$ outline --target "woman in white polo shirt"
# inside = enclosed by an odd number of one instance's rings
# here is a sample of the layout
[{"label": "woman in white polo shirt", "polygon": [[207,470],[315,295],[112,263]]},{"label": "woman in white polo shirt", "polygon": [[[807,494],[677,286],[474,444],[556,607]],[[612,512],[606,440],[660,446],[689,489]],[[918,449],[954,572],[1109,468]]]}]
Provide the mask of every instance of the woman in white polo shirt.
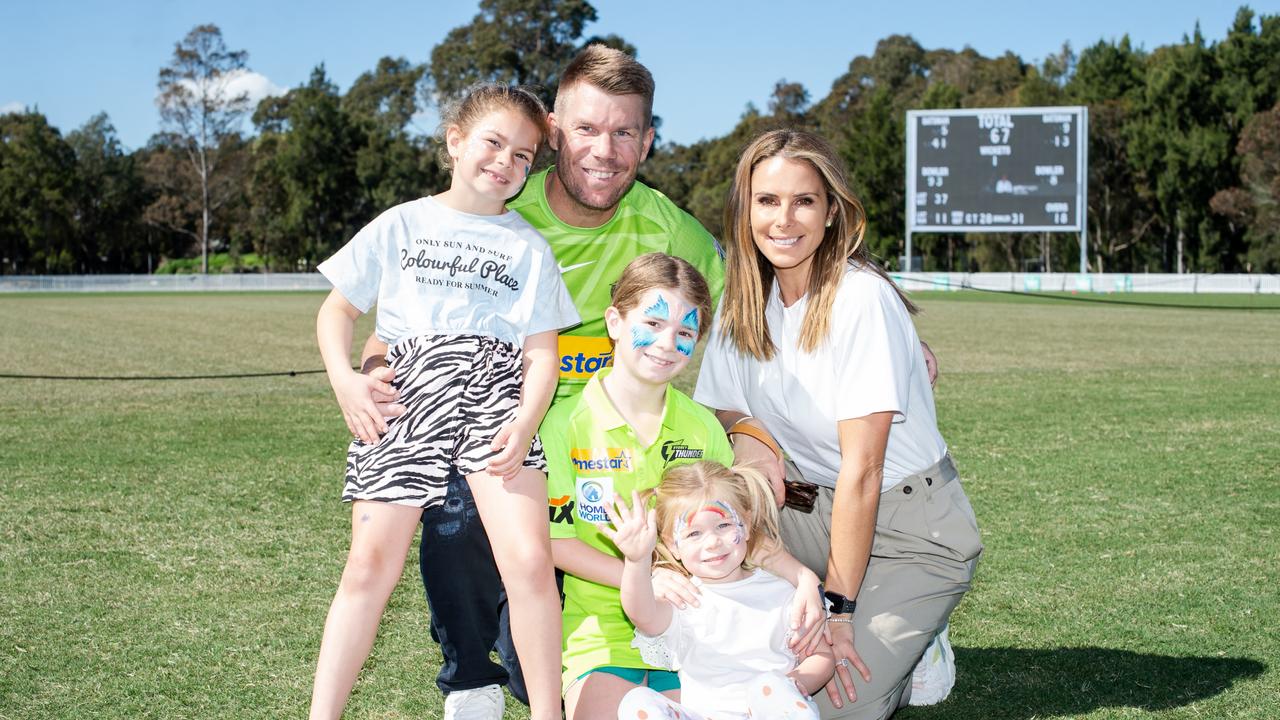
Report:
[{"label": "woman in white polo shirt", "polygon": [[[912,671],[967,589],[982,548],[974,516],[936,423],[934,402],[920,343],[910,318],[915,308],[869,257],[863,242],[865,211],[850,189],[842,162],[829,144],[815,134],[778,129],[756,138],[741,156],[725,215],[727,266],[725,290],[694,397],[714,410],[733,438],[738,461],[755,460],[767,469],[780,504],[786,477],[788,502],[782,514],[783,539],[791,553],[824,577],[831,613],[829,629],[840,668],[819,704],[824,718],[887,718],[909,700]],[[806,495],[803,481],[818,486]]]}]

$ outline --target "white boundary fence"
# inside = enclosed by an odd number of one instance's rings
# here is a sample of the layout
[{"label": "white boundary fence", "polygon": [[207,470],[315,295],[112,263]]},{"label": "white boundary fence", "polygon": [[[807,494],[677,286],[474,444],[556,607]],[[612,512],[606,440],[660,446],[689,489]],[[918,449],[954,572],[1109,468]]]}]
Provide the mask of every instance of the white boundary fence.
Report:
[{"label": "white boundary fence", "polygon": [[25,292],[162,292],[261,291],[328,291],[332,286],[320,273],[245,273],[241,274],[183,275],[62,275],[0,276],[0,293]]},{"label": "white boundary fence", "polygon": [[1222,293],[1245,294],[1280,294],[1280,275],[1242,274],[1127,274],[1109,273],[1095,274],[1061,273],[936,273],[914,272],[890,274],[907,291],[976,289],[998,291],[1032,292],[1107,293]]},{"label": "white boundary fence", "polygon": [[[1280,275],[1236,274],[1119,274],[1035,273],[914,273],[890,273],[907,291],[974,289],[1023,292],[1130,293],[1203,293],[1280,294]],[[92,275],[0,276],[0,293],[43,292],[104,292],[327,291],[331,286],[320,273],[256,273],[252,274],[178,275]]]}]

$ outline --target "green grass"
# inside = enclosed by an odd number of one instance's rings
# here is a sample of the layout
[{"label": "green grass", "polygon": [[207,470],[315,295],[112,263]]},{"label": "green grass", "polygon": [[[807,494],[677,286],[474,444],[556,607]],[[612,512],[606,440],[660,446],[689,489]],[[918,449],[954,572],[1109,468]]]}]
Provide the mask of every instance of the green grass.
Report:
[{"label": "green grass", "polygon": [[[952,698],[935,708],[905,710],[900,718],[1280,718],[1280,593],[1276,588],[1280,536],[1280,312],[1129,307],[965,293],[920,293],[920,330],[940,358],[939,418],[978,514],[987,548],[973,589],[952,620],[960,676]],[[99,717],[278,717],[304,715],[322,620],[343,564],[350,522],[338,497],[346,433],[322,375],[244,380],[85,382],[0,379],[0,491],[0,718]],[[0,373],[133,375],[318,369],[312,326],[319,294],[0,296]],[[430,639],[416,563],[410,562],[348,711],[355,718],[438,718],[441,702],[433,681],[440,654]],[[1232,304],[1240,297],[1171,296],[1180,302]],[[527,716],[511,703],[508,717]]]}]

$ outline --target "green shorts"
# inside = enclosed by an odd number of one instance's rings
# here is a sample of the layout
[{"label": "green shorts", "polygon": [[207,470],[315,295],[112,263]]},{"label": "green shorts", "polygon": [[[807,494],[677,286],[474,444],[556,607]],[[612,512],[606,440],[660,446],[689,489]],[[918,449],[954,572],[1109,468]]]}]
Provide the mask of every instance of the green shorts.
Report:
[{"label": "green shorts", "polygon": [[657,692],[663,692],[680,689],[680,683],[676,672],[665,670],[634,668],[628,668],[613,666],[604,666],[595,668],[584,673],[577,678],[578,682],[593,673],[602,672],[616,676],[638,686],[647,687]]}]

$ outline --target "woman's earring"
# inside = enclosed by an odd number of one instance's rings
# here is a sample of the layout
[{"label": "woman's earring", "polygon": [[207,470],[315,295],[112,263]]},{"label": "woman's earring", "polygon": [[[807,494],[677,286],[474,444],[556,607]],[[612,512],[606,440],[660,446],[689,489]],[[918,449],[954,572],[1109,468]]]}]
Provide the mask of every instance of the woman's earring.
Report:
[{"label": "woman's earring", "polygon": [[833,221],[833,219],[829,218],[826,222],[825,226],[828,228],[832,227]]}]

